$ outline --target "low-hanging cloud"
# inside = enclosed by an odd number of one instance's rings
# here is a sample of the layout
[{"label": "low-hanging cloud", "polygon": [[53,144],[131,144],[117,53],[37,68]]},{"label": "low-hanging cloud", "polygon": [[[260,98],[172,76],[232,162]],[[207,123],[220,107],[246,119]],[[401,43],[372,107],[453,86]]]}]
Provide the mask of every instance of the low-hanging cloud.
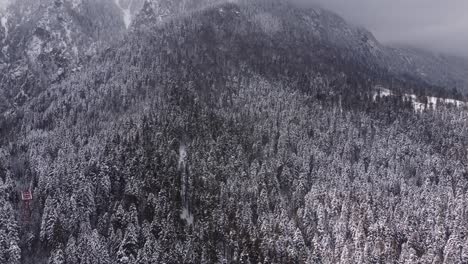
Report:
[{"label": "low-hanging cloud", "polygon": [[381,42],[389,44],[404,44],[429,49],[440,52],[462,55],[468,57],[468,16],[466,15],[468,10],[468,0],[297,0],[305,3],[318,4],[339,14],[349,21],[353,23],[366,28],[373,32]]}]

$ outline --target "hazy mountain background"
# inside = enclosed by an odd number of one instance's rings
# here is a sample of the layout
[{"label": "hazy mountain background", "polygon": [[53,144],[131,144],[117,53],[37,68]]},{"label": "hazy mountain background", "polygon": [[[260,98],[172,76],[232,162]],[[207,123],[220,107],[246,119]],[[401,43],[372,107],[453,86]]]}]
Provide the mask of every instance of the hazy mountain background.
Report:
[{"label": "hazy mountain background", "polygon": [[386,44],[402,44],[448,54],[468,57],[468,37],[465,35],[468,30],[468,22],[464,10],[468,9],[468,2],[461,0],[456,0],[445,2],[434,0],[420,0],[406,1],[402,0],[390,1],[354,0],[356,1],[330,0],[296,0],[304,5],[317,4],[332,11],[336,12],[352,23],[366,28],[373,32],[380,41]]}]

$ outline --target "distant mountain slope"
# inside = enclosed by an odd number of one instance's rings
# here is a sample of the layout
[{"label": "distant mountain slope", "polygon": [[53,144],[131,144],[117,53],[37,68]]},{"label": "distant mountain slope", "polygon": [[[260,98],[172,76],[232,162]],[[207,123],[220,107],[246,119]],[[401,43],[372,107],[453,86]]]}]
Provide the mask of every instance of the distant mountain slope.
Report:
[{"label": "distant mountain slope", "polygon": [[392,47],[387,48],[388,56],[388,60],[384,61],[391,72],[400,73],[406,73],[418,77],[431,83],[451,89],[455,88],[464,93],[468,93],[468,59],[448,55],[438,54],[414,48],[402,47]]},{"label": "distant mountain slope", "polygon": [[455,88],[465,93],[468,93],[468,59],[448,55],[438,54],[420,49],[405,47],[389,47],[380,43],[371,33],[364,29],[353,26],[337,15],[331,12],[317,7],[310,9],[312,16],[304,19],[310,19],[310,26],[317,29],[318,36],[347,50],[352,54],[362,60],[366,60],[377,65],[382,68],[387,69],[390,73],[398,75],[405,74],[438,86],[451,90]]},{"label": "distant mountain slope", "polygon": [[[77,70],[99,50],[110,45],[124,36],[127,29],[133,30],[136,25],[148,25],[152,23],[159,23],[166,19],[228,1],[216,0],[193,1],[185,0],[170,1],[162,0],[44,0],[39,1],[25,0],[17,0],[1,15],[0,40],[0,57],[2,101],[0,110],[20,105],[68,74]],[[286,14],[298,17],[290,26],[298,27],[311,33],[309,37],[311,41],[334,47],[335,51],[330,51],[329,57],[337,56],[365,67],[370,71],[408,81],[403,75],[408,75],[417,80],[425,81],[430,84],[443,87],[450,91],[454,88],[463,91],[466,86],[466,63],[461,60],[405,49],[388,48],[380,44],[369,31],[350,25],[338,15],[318,7],[293,11],[283,1],[264,0],[252,2],[253,6],[267,2],[276,6],[270,13],[260,14],[256,17],[266,30],[278,30],[275,19]]]},{"label": "distant mountain slope", "polygon": [[[432,85],[428,79],[416,74],[407,74],[412,68],[408,66],[408,70],[400,70],[404,65],[400,56],[391,55],[397,51],[383,46],[366,30],[352,26],[334,13],[318,8],[292,8],[288,2],[277,0],[237,1],[215,0],[197,1],[135,0],[131,1],[103,0],[94,1],[86,0],[43,0],[39,1],[19,0],[6,12],[6,25],[0,33],[8,36],[3,39],[0,78],[0,111],[5,112],[5,121],[16,123],[15,118],[22,113],[21,105],[47,90],[89,64],[100,63],[100,56],[95,56],[109,47],[122,45],[127,41],[137,43],[154,33],[154,29],[215,7],[219,4],[233,2],[249,7],[245,12],[254,17],[241,26],[245,28],[257,28],[254,34],[241,36],[235,41],[227,36],[220,36],[221,51],[238,63],[247,63],[268,76],[306,76],[311,72],[320,72],[333,81],[331,85],[340,90],[343,100],[351,100],[356,96],[355,89],[363,90],[371,96],[374,85],[382,85],[390,89],[412,94],[461,99],[449,89]],[[194,56],[200,56],[217,43],[210,43]],[[204,41],[202,34],[192,41]],[[211,30],[204,33],[209,40],[212,34]],[[216,16],[212,22],[207,20],[204,24],[217,23]],[[280,63],[287,63],[283,70],[278,68]],[[268,68],[265,62],[273,63]],[[178,41],[172,43],[176,49]],[[215,57],[219,54],[205,54]],[[91,63],[92,57],[98,61]],[[310,82],[307,77],[302,82]],[[126,37],[124,42],[118,41]]]}]

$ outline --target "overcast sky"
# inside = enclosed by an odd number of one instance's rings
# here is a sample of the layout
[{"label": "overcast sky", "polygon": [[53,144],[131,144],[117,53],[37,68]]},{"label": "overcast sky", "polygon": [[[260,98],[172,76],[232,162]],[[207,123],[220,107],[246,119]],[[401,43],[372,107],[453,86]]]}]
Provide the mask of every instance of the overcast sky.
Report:
[{"label": "overcast sky", "polygon": [[393,43],[406,44],[449,53],[453,53],[468,56],[468,0],[302,0],[318,3],[322,6],[336,12],[349,21],[369,29],[382,43]]}]

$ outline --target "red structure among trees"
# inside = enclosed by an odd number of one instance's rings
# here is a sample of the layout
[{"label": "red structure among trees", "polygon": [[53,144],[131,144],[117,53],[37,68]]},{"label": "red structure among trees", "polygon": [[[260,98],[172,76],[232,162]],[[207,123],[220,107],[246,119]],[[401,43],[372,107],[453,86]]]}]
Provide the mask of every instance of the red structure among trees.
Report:
[{"label": "red structure among trees", "polygon": [[30,202],[33,198],[32,194],[30,190],[28,190],[22,192],[23,210],[23,215],[25,223],[30,221]]}]

